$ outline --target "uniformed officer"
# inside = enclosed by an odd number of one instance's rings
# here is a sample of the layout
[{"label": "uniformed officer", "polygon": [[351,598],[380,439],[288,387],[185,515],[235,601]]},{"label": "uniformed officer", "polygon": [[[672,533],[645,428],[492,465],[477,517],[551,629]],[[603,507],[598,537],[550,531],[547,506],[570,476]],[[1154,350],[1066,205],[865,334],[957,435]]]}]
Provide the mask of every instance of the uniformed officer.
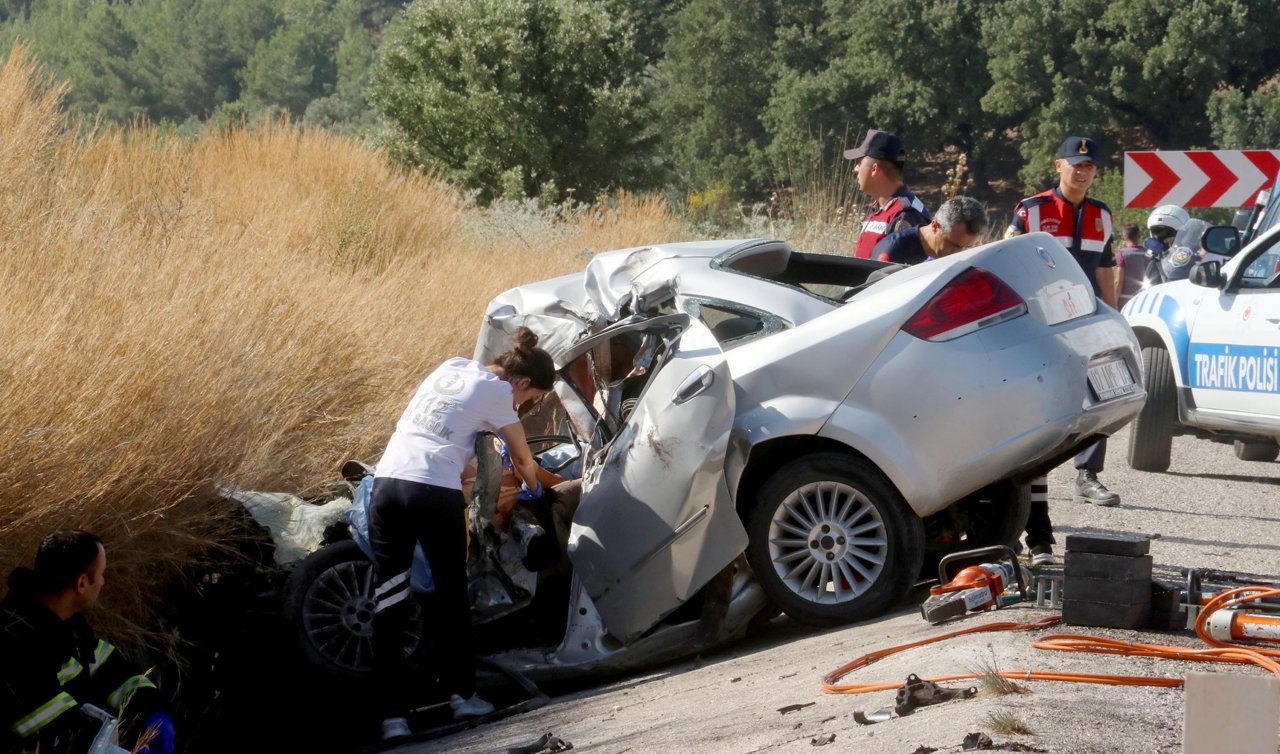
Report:
[{"label": "uniformed officer", "polygon": [[857,242],[855,257],[869,259],[876,244],[886,236],[909,227],[918,227],[929,222],[931,218],[923,203],[909,191],[903,181],[903,172],[906,156],[905,149],[897,134],[871,128],[860,146],[844,151],[845,158],[855,161],[855,174],[859,189],[873,199]]},{"label": "uniformed officer", "polygon": [[[1105,204],[1086,195],[1096,176],[1100,151],[1095,140],[1080,136],[1071,136],[1062,142],[1054,165],[1059,177],[1059,185],[1023,200],[1015,206],[1013,220],[1006,232],[1006,238],[1030,232],[1044,232],[1055,237],[1072,255],[1091,282],[1096,296],[1112,307],[1116,306],[1115,259],[1112,249],[1112,214]],[[1119,495],[1107,489],[1096,476],[1104,467],[1106,441],[1102,438],[1074,458],[1078,474],[1075,484],[1075,501],[1113,507],[1119,503]],[[1037,494],[1033,484],[1032,513],[1027,525],[1027,543],[1032,552],[1033,564],[1039,554],[1041,563],[1051,563],[1053,538],[1047,503],[1047,484],[1041,494]]]},{"label": "uniformed officer", "polygon": [[128,738],[137,737],[136,751],[148,754],[173,754],[175,739],[174,725],[153,682],[126,661],[113,645],[96,637],[83,614],[96,603],[105,579],[106,551],[97,536],[80,530],[62,530],[46,535],[37,552],[34,569],[16,568],[9,578],[9,590],[0,606],[0,751],[86,751],[103,723],[88,710],[89,705],[123,719]]}]

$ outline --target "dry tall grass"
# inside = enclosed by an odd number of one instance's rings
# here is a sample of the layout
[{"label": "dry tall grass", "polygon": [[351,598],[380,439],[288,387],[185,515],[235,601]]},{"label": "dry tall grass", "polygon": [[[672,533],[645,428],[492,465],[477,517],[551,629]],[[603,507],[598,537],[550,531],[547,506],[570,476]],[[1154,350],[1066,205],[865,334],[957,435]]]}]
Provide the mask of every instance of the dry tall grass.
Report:
[{"label": "dry tall grass", "polygon": [[145,126],[117,130],[64,123],[61,88],[43,79],[26,49],[15,47],[0,71],[0,338],[7,350],[0,372],[0,570],[28,561],[41,535],[55,527],[91,528],[107,540],[111,564],[105,597],[117,636],[132,638],[145,631],[158,584],[182,570],[223,526],[222,514],[207,505],[214,485],[222,481],[259,489],[301,490],[331,479],[343,458],[375,456],[422,375],[448,354],[470,355],[483,304],[511,285],[582,268],[585,252],[678,238],[680,224],[659,201],[623,196],[552,219],[559,231],[535,240],[482,232],[472,220],[482,214],[442,181],[390,168],[384,155],[347,138],[283,123],[253,132],[235,128],[184,142]]}]

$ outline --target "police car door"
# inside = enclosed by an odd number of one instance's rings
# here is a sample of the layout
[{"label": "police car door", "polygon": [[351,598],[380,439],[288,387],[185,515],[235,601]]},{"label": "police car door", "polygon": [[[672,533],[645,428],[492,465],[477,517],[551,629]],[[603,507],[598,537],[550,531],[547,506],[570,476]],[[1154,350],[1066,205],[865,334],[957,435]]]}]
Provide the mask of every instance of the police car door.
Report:
[{"label": "police car door", "polygon": [[1266,234],[1226,266],[1223,289],[1195,288],[1203,295],[1191,332],[1187,369],[1188,382],[1198,411],[1225,415],[1248,422],[1255,417],[1270,417],[1263,423],[1274,424],[1280,416],[1280,231]]},{"label": "police car door", "polygon": [[734,414],[733,386],[721,348],[706,326],[682,313],[623,323],[576,345],[561,358],[561,373],[597,417],[596,436],[584,465],[581,501],[573,517],[568,549],[575,571],[612,634],[625,642],[639,635],[691,597],[746,548],[746,533],[729,495],[724,473],[724,461]]}]

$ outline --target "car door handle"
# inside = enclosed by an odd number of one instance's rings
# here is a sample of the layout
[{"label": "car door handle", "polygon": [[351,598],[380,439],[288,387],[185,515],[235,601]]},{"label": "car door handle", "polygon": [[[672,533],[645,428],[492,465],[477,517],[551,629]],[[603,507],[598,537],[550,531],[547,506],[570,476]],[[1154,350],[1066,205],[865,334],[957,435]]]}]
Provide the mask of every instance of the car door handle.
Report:
[{"label": "car door handle", "polygon": [[672,402],[677,405],[681,404],[690,400],[708,389],[714,383],[714,373],[710,366],[704,364],[699,366],[680,383],[673,395]]}]

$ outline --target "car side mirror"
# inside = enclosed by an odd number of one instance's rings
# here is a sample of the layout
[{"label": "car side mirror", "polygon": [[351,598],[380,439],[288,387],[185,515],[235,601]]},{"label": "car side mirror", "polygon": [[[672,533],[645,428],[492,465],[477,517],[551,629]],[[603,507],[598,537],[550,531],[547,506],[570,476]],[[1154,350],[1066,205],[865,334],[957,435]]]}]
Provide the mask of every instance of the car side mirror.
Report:
[{"label": "car side mirror", "polygon": [[1193,284],[1198,286],[1212,288],[1221,288],[1223,281],[1223,277],[1221,273],[1221,264],[1216,261],[1205,261],[1194,267],[1190,274],[1190,279]]},{"label": "car side mirror", "polygon": [[1201,240],[1201,247],[1207,252],[1229,257],[1235,254],[1240,249],[1240,231],[1232,226],[1212,226],[1203,233]]}]

